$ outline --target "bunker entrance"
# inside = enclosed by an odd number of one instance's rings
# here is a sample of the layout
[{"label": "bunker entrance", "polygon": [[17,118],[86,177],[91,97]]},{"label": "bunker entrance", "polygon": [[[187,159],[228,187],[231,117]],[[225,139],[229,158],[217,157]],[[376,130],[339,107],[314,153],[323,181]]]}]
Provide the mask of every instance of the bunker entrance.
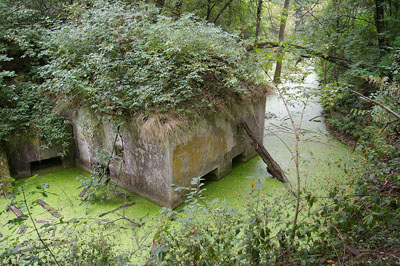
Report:
[{"label": "bunker entrance", "polygon": [[217,169],[215,169],[206,174],[201,177],[202,181],[201,181],[205,186],[212,182],[216,181],[217,179],[218,181],[217,174]]},{"label": "bunker entrance", "polygon": [[63,161],[61,157],[55,157],[51,158],[37,161],[34,161],[30,163],[31,174],[33,175],[43,171],[52,170],[63,168]]},{"label": "bunker entrance", "polygon": [[232,168],[238,167],[237,166],[245,161],[244,158],[245,160],[245,153],[243,152],[232,158]]}]

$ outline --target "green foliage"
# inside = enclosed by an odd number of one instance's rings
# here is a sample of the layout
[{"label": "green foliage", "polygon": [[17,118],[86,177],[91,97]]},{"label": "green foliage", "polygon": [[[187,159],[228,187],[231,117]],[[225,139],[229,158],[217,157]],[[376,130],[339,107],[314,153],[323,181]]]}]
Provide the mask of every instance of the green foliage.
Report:
[{"label": "green foliage", "polygon": [[109,166],[108,162],[117,159],[113,149],[112,153],[105,150],[98,149],[96,152],[96,157],[93,161],[98,162],[93,166],[93,170],[90,175],[90,178],[78,178],[79,182],[82,184],[82,188],[85,193],[82,197],[82,204],[87,208],[89,204],[94,200],[100,200],[109,199],[113,196],[111,192],[115,185],[110,181],[111,179]]},{"label": "green foliage", "polygon": [[[314,197],[312,192],[302,191],[302,210],[298,224],[293,229],[293,215],[296,203],[291,194],[266,199],[259,190],[253,191],[245,213],[217,201],[202,203],[192,200],[184,207],[183,212],[166,211],[154,240],[156,244],[149,262],[156,265],[185,264],[208,265],[212,264],[225,265],[301,265],[335,263],[352,264],[379,263],[383,261],[388,264],[398,263],[398,258],[400,243],[397,235],[399,230],[400,206],[398,195],[400,191],[399,160],[394,158],[386,162],[379,161],[379,157],[370,153],[367,164],[354,162],[344,168],[349,178],[349,184],[332,186],[326,197]],[[202,191],[195,187],[191,194],[195,196],[201,196],[196,191]],[[348,185],[355,188],[348,191]],[[291,237],[294,229],[295,237]]]},{"label": "green foliage", "polygon": [[[70,232],[62,235],[61,239],[49,241],[46,242],[56,254],[57,261],[61,265],[97,265],[101,266],[114,265],[127,265],[130,257],[127,251],[117,251],[114,245],[115,239],[111,234],[106,235],[100,231],[95,233],[94,230],[88,230],[80,223],[76,223],[69,226]],[[55,261],[37,239],[31,237],[30,241],[23,242],[12,248],[8,248],[0,253],[0,258],[3,263],[18,265],[54,265]],[[52,227],[41,231],[42,237],[48,236],[50,239],[50,234],[54,228]],[[34,248],[32,252],[23,251],[30,248]]]},{"label": "green foliage", "polygon": [[203,22],[196,22],[194,17],[187,15],[175,21],[170,18],[161,16],[153,9],[146,10],[130,5],[98,1],[90,9],[73,13],[70,22],[58,26],[49,33],[44,44],[47,48],[46,54],[51,60],[42,70],[42,75],[47,79],[42,87],[57,97],[57,105],[85,105],[99,112],[113,115],[136,116],[142,115],[146,118],[154,114],[162,114],[192,116],[203,116],[221,109],[226,105],[239,102],[261,91],[255,86],[257,71],[235,36],[226,33]]},{"label": "green foliage", "polygon": [[[126,250],[115,247],[115,235],[105,233],[105,228],[98,228],[102,225],[97,220],[94,224],[90,224],[87,220],[82,217],[75,219],[63,221],[63,217],[57,221],[51,220],[44,224],[39,224],[38,220],[31,216],[32,210],[34,206],[38,205],[36,201],[31,201],[26,198],[25,194],[30,196],[35,195],[46,198],[48,193],[49,184],[43,184],[36,185],[28,190],[27,187],[33,186],[30,182],[34,182],[33,178],[29,182],[25,183],[24,187],[18,187],[10,197],[9,203],[21,210],[24,216],[17,218],[8,217],[4,224],[10,231],[15,233],[2,237],[2,241],[10,244],[3,245],[0,254],[0,260],[3,264],[12,265],[56,265],[54,257],[50,255],[49,248],[55,256],[58,265],[126,265],[132,256]],[[17,231],[29,228],[30,232],[27,237],[21,238]],[[33,225],[27,222],[32,220],[37,224]],[[2,213],[8,211],[3,208]],[[54,235],[57,230],[57,236]]]},{"label": "green foliage", "polygon": [[0,75],[0,142],[5,141],[12,135],[24,133],[28,132],[32,135],[40,137],[46,140],[49,144],[61,143],[65,144],[70,139],[71,135],[68,122],[54,111],[54,105],[52,100],[49,96],[42,93],[39,89],[39,85],[41,80],[38,76],[38,69],[42,59],[40,55],[41,50],[39,42],[44,33],[43,25],[44,21],[39,15],[39,11],[27,8],[23,5],[20,6],[11,1],[0,1]]},{"label": "green foliage", "polygon": [[239,232],[240,223],[239,214],[233,209],[215,202],[210,202],[207,207],[194,205],[185,209],[185,215],[169,214],[175,216],[176,220],[166,219],[162,224],[155,238],[158,244],[153,256],[162,265],[170,265],[179,262],[185,264],[190,264],[195,261],[200,265],[220,264],[227,265],[231,265],[238,261],[235,251],[232,247]]},{"label": "green foliage", "polygon": [[362,129],[367,123],[370,116],[369,112],[367,111],[371,106],[370,102],[360,101],[357,96],[348,90],[354,88],[346,84],[330,84],[321,88],[320,101],[324,111],[324,113],[327,117],[327,122],[332,129],[352,138],[357,139],[362,136]]},{"label": "green foliage", "polygon": [[[355,90],[354,86],[344,83],[335,83],[323,87],[321,91],[321,101],[328,123],[332,129],[363,143],[365,147],[370,146],[382,156],[387,156],[391,157],[395,148],[399,145],[397,139],[399,123],[398,119],[392,114],[377,104],[374,104],[369,101],[363,99],[349,90]],[[394,113],[400,113],[400,108],[398,104],[400,97],[399,90],[400,78],[398,60],[400,53],[398,49],[392,56],[392,64],[389,68],[393,79],[370,76],[369,81],[378,89],[368,97],[391,109]]]},{"label": "green foliage", "polygon": [[73,245],[67,244],[67,248],[62,250],[57,256],[64,265],[100,265],[104,266],[109,265],[126,265],[129,260],[129,256],[127,252],[118,252],[113,244],[115,241],[112,235],[106,234],[99,232],[98,233],[92,232],[89,234],[83,230],[80,232],[67,240]]}]

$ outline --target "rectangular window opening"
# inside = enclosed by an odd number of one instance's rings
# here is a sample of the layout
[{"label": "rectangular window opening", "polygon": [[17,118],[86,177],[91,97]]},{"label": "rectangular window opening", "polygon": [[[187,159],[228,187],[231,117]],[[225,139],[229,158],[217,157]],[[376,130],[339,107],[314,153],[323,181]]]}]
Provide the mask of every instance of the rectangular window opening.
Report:
[{"label": "rectangular window opening", "polygon": [[31,174],[33,175],[39,172],[43,172],[44,171],[58,169],[63,168],[63,161],[61,157],[55,157],[51,158],[37,161],[30,162]]},{"label": "rectangular window opening", "polygon": [[215,169],[211,171],[201,177],[203,180],[202,182],[206,185],[213,181],[217,180],[217,169]]},{"label": "rectangular window opening", "polygon": [[242,163],[245,157],[245,153],[243,152],[232,158],[232,168],[233,168],[239,164]]}]

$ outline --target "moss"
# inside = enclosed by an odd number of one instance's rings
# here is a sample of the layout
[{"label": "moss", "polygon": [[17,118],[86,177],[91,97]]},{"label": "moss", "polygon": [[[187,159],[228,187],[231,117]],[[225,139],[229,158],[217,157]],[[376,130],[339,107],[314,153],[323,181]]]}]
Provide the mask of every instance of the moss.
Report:
[{"label": "moss", "polygon": [[11,181],[8,163],[7,160],[7,158],[4,152],[0,148],[0,195],[5,195],[9,190],[11,185]]}]

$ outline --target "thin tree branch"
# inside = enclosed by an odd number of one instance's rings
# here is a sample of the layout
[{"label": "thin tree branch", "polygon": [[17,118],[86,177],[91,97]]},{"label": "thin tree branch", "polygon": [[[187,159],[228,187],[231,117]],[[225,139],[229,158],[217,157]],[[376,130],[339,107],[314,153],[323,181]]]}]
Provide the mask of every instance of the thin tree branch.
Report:
[{"label": "thin tree branch", "polygon": [[214,25],[216,23],[219,18],[225,10],[233,1],[234,0],[228,0],[228,1],[224,6],[219,12],[213,21]]},{"label": "thin tree branch", "polygon": [[365,99],[381,107],[387,111],[398,119],[400,119],[400,114],[399,114],[392,110],[388,107],[379,102],[376,101],[354,90],[350,89],[351,92],[355,94],[356,94],[364,99]]},{"label": "thin tree branch", "polygon": [[24,203],[27,209],[28,214],[32,222],[37,235],[40,241],[49,252],[53,258],[55,262],[58,266],[60,265],[56,257],[53,252],[52,252],[48,246],[44,241],[41,236],[38,230],[35,222],[32,216],[28,205],[26,199],[25,193],[23,188],[22,187],[22,192],[24,200]]}]

